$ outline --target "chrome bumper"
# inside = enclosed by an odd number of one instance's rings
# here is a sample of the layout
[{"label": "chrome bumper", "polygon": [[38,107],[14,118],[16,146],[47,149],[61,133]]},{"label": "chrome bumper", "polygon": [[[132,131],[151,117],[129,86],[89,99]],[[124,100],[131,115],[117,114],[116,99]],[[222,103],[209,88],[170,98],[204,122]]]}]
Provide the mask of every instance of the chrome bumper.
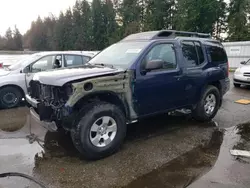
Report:
[{"label": "chrome bumper", "polygon": [[55,122],[50,122],[40,121],[40,117],[39,116],[36,112],[32,106],[30,109],[30,114],[32,119],[33,119],[40,125],[51,132],[53,132],[57,131],[57,127]]},{"label": "chrome bumper", "polygon": [[26,93],[25,99],[26,97],[26,100],[32,107],[37,108],[38,104],[38,101],[35,99],[31,98],[31,96],[27,94]]}]

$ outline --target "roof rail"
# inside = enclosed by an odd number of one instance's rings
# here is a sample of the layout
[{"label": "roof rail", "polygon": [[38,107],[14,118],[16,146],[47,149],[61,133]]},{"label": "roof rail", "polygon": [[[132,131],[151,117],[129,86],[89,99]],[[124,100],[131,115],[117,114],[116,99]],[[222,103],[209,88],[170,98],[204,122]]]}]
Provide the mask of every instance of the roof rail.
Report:
[{"label": "roof rail", "polygon": [[151,40],[165,38],[175,38],[179,36],[193,37],[206,38],[211,38],[211,36],[210,34],[194,32],[179,31],[173,30],[162,30],[158,31],[152,31],[144,32],[133,34],[130,35],[124,38],[123,41],[132,40]]},{"label": "roof rail", "polygon": [[160,30],[156,37],[170,37],[185,36],[193,37],[206,38],[211,38],[211,35],[209,33],[205,33],[191,32],[184,31],[168,30],[162,30],[161,32]]}]

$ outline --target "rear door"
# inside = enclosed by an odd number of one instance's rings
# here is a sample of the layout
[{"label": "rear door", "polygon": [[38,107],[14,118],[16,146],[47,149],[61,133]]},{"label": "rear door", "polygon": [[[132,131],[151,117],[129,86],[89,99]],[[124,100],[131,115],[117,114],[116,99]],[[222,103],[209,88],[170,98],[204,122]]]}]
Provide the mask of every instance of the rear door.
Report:
[{"label": "rear door", "polygon": [[183,69],[183,81],[185,81],[184,92],[184,94],[187,100],[187,104],[190,105],[194,104],[196,100],[197,96],[197,91],[201,88],[203,83],[206,78],[206,74],[204,71],[206,68],[207,64],[207,60],[205,55],[205,49],[203,45],[200,41],[192,40],[182,40],[180,42],[183,60],[182,59]]}]

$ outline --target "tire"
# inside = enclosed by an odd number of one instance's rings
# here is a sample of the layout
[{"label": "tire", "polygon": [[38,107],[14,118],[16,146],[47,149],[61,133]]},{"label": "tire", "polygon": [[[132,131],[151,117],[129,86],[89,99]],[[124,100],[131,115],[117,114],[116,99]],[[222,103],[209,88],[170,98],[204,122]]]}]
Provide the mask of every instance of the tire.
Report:
[{"label": "tire", "polygon": [[5,87],[0,90],[0,99],[1,107],[6,109],[13,108],[19,106],[22,100],[22,96],[23,96],[20,90],[17,88],[9,86]]},{"label": "tire", "polygon": [[[76,125],[72,128],[71,135],[74,145],[77,149],[83,156],[85,159],[92,160],[97,160],[111,155],[119,149],[123,142],[126,135],[127,128],[126,127],[126,123],[125,116],[121,109],[114,105],[104,102],[95,102],[88,105],[83,106],[83,110],[80,114],[79,119],[76,123]],[[102,139],[95,139],[96,138],[101,138],[97,136],[102,135],[96,131],[91,132],[91,126],[95,130],[93,125],[96,124],[99,129],[103,126],[104,119],[112,125],[106,127],[114,128],[114,122],[116,125],[116,134],[114,134],[115,131],[110,134],[109,129],[102,134],[105,134]],[[105,143],[108,143],[107,135],[110,136],[110,140],[112,140],[110,143],[105,145]],[[107,121],[107,120],[109,116],[110,120],[111,121]],[[100,140],[97,144],[96,140]],[[95,140],[92,142],[91,140]],[[105,142],[104,137],[106,140]]]},{"label": "tire", "polygon": [[238,84],[234,83],[234,87],[235,87],[239,88],[241,85],[242,84]]},{"label": "tire", "polygon": [[[193,116],[197,121],[206,122],[204,121],[209,121],[214,118],[217,113],[219,108],[220,108],[220,104],[222,100],[221,97],[219,90],[216,87],[212,86],[208,86],[201,97],[201,98],[196,107],[193,111]],[[215,103],[212,102],[208,102],[211,104],[212,103],[212,107],[214,104],[214,108],[211,107],[211,105],[208,105],[210,107],[205,107],[207,99],[211,101],[215,101]],[[207,111],[205,110],[206,108],[207,110]],[[215,97],[212,97],[213,96]]]}]

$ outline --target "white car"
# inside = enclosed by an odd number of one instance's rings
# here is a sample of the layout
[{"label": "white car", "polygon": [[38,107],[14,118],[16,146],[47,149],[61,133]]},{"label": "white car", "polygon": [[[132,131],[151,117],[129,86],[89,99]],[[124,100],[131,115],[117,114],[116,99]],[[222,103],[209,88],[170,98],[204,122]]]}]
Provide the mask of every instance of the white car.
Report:
[{"label": "white car", "polygon": [[33,54],[28,56],[14,64],[3,69],[0,69],[0,104],[2,108],[10,108],[18,106],[27,93],[28,88],[30,80],[32,79],[35,73],[48,70],[59,68],[75,67],[80,66],[84,64],[89,61],[93,57],[91,57],[90,53],[78,52],[68,52],[66,51],[62,52],[58,52],[52,51],[54,52],[42,52]]},{"label": "white car", "polygon": [[242,66],[236,69],[234,73],[233,82],[235,87],[240,87],[242,85],[250,85],[250,58],[248,61],[244,61],[240,63],[244,66]]}]

